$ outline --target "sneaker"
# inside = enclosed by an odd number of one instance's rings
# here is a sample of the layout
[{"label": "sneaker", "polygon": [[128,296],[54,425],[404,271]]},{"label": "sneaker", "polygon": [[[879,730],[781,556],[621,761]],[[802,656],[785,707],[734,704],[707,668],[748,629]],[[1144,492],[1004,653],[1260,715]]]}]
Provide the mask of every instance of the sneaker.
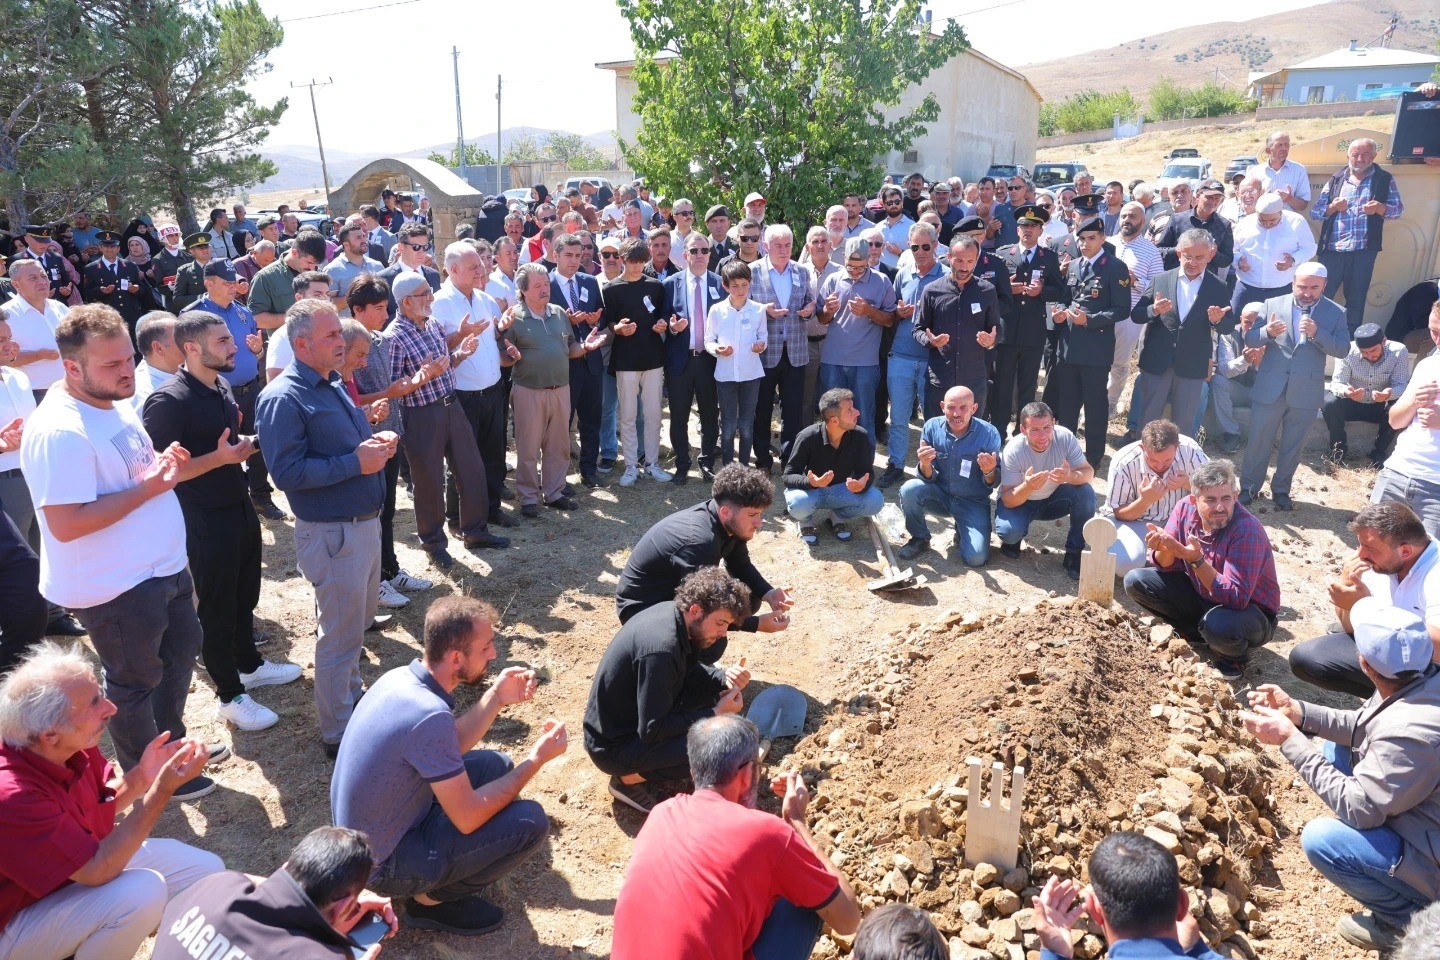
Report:
[{"label": "sneaker", "polygon": [[647,472],[651,479],[663,483],[668,483],[672,481],[673,476],[670,472],[666,471],[657,464],[652,464],[648,467]]},{"label": "sneaker", "polygon": [[1000,553],[1005,557],[1009,559],[1019,559],[1021,555],[1021,543],[1008,543],[1002,541],[1000,548]]},{"label": "sneaker", "polygon": [[251,731],[264,730],[279,723],[279,715],[260,704],[247,694],[241,694],[228,703],[219,704],[217,711],[218,718],[240,730]]},{"label": "sneaker", "polygon": [[265,499],[253,499],[253,504],[258,516],[271,521],[287,521],[291,519],[290,515],[276,505],[273,500]]},{"label": "sneaker", "polygon": [[1214,666],[1226,680],[1237,680],[1243,677],[1248,665],[1248,661],[1235,659],[1216,655],[1214,659]]},{"label": "sneaker", "polygon": [[842,522],[838,523],[832,518],[827,518],[827,527],[832,534],[838,541],[847,542],[851,540],[853,536],[853,532]]},{"label": "sneaker", "polygon": [[892,465],[888,465],[876,483],[883,489],[889,488],[905,476],[905,472],[903,467]]},{"label": "sneaker", "polygon": [[637,481],[639,474],[638,470],[632,465],[628,465],[618,482],[622,486],[626,487],[633,486]]},{"label": "sneaker", "polygon": [[221,742],[213,742],[206,745],[208,750],[207,761],[207,765],[217,763],[227,759],[233,754],[228,744]]},{"label": "sneaker", "polygon": [[402,569],[388,582],[396,591],[423,591],[431,589],[434,585],[432,581],[408,573]]},{"label": "sneaker", "polygon": [[598,473],[605,474],[611,473],[615,464],[615,458],[602,458],[598,460],[597,469]]},{"label": "sneaker", "polygon": [[910,561],[924,554],[930,547],[930,540],[912,538],[897,550],[896,555],[901,560]]},{"label": "sneaker", "polygon": [[215,782],[206,776],[200,775],[181,785],[172,795],[170,799],[171,802],[182,802],[193,801],[210,794],[217,788]]},{"label": "sneaker", "polygon": [[643,814],[647,814],[659,803],[665,798],[650,784],[644,781],[632,784],[625,784],[617,777],[611,776],[607,791],[614,799]]},{"label": "sneaker", "polygon": [[1066,574],[1071,580],[1078,581],[1080,578],[1081,566],[1081,551],[1067,551],[1064,556],[1063,561],[1063,567]]},{"label": "sneaker", "polygon": [[1394,949],[1399,943],[1403,931],[1391,927],[1384,923],[1367,911],[1349,915],[1337,921],[1336,930],[1343,939],[1364,949],[1385,952]]},{"label": "sneaker", "polygon": [[296,664],[276,663],[264,659],[256,671],[249,673],[240,672],[239,677],[247,690],[270,685],[284,685],[299,679],[302,673],[302,668]]},{"label": "sneaker", "polygon": [[422,904],[412,899],[406,903],[401,919],[407,926],[468,936],[482,935],[496,929],[503,924],[504,914],[500,907],[476,894],[458,900],[448,901],[433,905]]},{"label": "sneaker", "polygon": [[813,546],[818,542],[817,529],[813,524],[802,524],[799,529],[799,536],[802,541],[808,545]]},{"label": "sneaker", "polygon": [[410,598],[402,594],[388,581],[380,580],[377,605],[385,608],[396,609],[404,607],[410,602]]}]

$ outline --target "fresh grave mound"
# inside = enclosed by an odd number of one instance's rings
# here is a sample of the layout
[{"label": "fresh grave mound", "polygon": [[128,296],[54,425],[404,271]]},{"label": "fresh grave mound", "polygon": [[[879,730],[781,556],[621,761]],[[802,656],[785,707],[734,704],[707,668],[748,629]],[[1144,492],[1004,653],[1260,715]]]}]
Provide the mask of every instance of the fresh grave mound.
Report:
[{"label": "fresh grave mound", "polygon": [[[1083,877],[1084,865],[1101,837],[1120,829],[1142,830],[1175,852],[1203,933],[1224,954],[1253,957],[1249,939],[1269,933],[1251,888],[1275,835],[1272,781],[1278,770],[1233,718],[1238,705],[1228,687],[1173,631],[1115,609],[1062,598],[986,616],[951,612],[926,629],[917,625],[863,653],[841,688],[855,692],[792,755],[814,788],[815,834],[854,883],[867,910],[888,901],[905,900],[929,912],[959,958],[1015,960],[1040,956],[1029,899],[1050,875]],[[1007,873],[983,863],[964,865],[969,757],[1007,765],[1026,768],[1019,867]],[[1105,951],[1098,927],[1076,927],[1076,955],[1085,960]],[[849,938],[825,937],[817,949],[822,956],[848,952]]]}]

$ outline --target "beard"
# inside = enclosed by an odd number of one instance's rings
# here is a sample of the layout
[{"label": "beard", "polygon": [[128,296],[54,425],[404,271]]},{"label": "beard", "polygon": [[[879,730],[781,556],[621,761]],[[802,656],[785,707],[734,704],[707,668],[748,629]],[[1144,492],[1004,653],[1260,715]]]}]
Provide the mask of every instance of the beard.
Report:
[{"label": "beard", "polygon": [[82,366],[81,373],[81,380],[82,386],[88,395],[98,400],[111,401],[127,400],[134,396],[135,385],[133,375],[130,379],[128,386],[121,384],[110,386],[103,385],[91,379]]},{"label": "beard", "polygon": [[200,361],[205,368],[217,372],[229,372],[235,370],[235,361],[233,357],[228,359],[212,353],[207,350],[202,350]]}]

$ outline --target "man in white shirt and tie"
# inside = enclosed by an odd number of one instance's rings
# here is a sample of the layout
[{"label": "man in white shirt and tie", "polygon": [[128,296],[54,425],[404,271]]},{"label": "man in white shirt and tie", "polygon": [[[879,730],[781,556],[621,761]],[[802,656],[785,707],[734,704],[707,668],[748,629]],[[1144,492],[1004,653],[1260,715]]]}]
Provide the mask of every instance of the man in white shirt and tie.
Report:
[{"label": "man in white shirt and tie", "polygon": [[665,383],[669,401],[671,447],[675,456],[673,484],[684,485],[692,462],[688,428],[692,405],[698,407],[701,430],[701,444],[698,460],[701,475],[707,482],[712,479],[719,443],[717,387],[715,377],[716,358],[705,350],[705,323],[710,307],[725,298],[719,275],[708,269],[712,243],[709,237],[692,232],[687,238],[681,252],[683,270],[665,281],[672,329],[666,341]]}]

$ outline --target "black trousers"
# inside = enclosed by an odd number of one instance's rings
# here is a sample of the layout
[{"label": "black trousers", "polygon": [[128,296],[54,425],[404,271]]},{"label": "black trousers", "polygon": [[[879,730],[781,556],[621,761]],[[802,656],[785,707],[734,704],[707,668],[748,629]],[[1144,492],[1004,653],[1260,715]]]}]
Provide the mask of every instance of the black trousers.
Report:
[{"label": "black trousers", "polygon": [[1052,408],[1057,422],[1073,432],[1077,430],[1082,405],[1086,421],[1084,443],[1086,458],[1092,467],[1097,467],[1104,456],[1109,416],[1107,386],[1109,367],[1090,367],[1061,362],[1053,368],[1045,390],[1045,402]]},{"label": "black trousers", "polygon": [[717,384],[715,377],[716,359],[707,352],[702,351],[697,355],[692,353],[684,369],[678,374],[665,373],[665,384],[668,396],[670,423],[670,440],[675,459],[676,473],[686,472],[692,463],[688,429],[692,405],[698,406],[701,434],[699,463],[709,468],[716,461],[719,441]]},{"label": "black trousers", "polygon": [[402,440],[410,465],[414,494],[414,511],[418,535],[423,549],[431,552],[445,548],[448,543],[444,525],[446,462],[452,465],[455,484],[459,489],[459,515],[463,538],[470,538],[488,531],[489,500],[486,470],[478,449],[472,428],[453,395],[422,406],[401,406],[405,432]]},{"label": "black trousers", "polygon": [[[263,369],[258,376],[247,384],[231,388],[241,415],[241,433],[248,434],[255,434],[255,407],[258,396],[265,384]],[[273,490],[268,481],[268,473],[263,454],[257,445],[256,452],[246,460],[246,473],[248,489],[252,498],[263,502],[270,500]]]},{"label": "black trousers", "polygon": [[991,393],[989,420],[1000,433],[1002,440],[1006,436],[1013,417],[1028,403],[1035,399],[1039,372],[1045,348],[1042,344],[1030,347],[998,343],[995,349],[995,390]]},{"label": "black trousers", "polygon": [[1346,633],[1336,632],[1300,643],[1291,649],[1288,660],[1293,674],[1298,678],[1323,689],[1349,694],[1364,699],[1375,693],[1375,687],[1360,667],[1354,639]]},{"label": "black trousers", "polygon": [[[893,325],[882,328],[880,346],[877,360],[879,369],[879,379],[876,391],[875,412],[875,422],[871,435],[872,445],[882,441],[888,445],[888,429],[890,402],[890,396],[888,390],[888,360],[896,335],[896,327]],[[927,418],[935,414],[927,410],[923,414]],[[811,345],[811,351],[815,350],[817,345]],[[816,412],[816,407],[812,406],[811,413]],[[908,431],[908,421],[904,426]],[[818,405],[818,393],[816,399]]]},{"label": "black trousers", "polygon": [[[602,747],[592,742],[587,732],[585,740],[586,751],[600,770],[616,777],[639,773],[649,780],[685,779],[690,776],[686,738],[685,734],[656,742],[647,742],[636,736],[619,743]],[[691,666],[684,679],[672,712],[689,713],[713,707],[725,689],[725,684],[706,666],[698,663]],[[599,704],[599,708],[603,713],[605,704]]]},{"label": "black trousers", "polygon": [[400,569],[394,546],[394,519],[396,511],[396,498],[401,466],[401,458],[398,454],[388,459],[384,470],[385,488],[385,496],[381,514],[381,580],[389,580],[396,576]]},{"label": "black trousers", "polygon": [[605,372],[594,373],[581,363],[572,363],[570,367],[570,394],[572,415],[577,422],[580,441],[580,456],[579,467],[582,477],[596,478],[600,447],[600,434],[603,406],[603,391]]},{"label": "black trousers", "polygon": [[[474,434],[477,447],[485,467],[487,492],[492,510],[499,510],[502,499],[505,474],[506,428],[507,411],[506,394],[503,383],[498,381],[490,387],[479,391],[456,390],[454,395]],[[458,521],[460,515],[458,486],[454,474],[454,464],[451,460],[447,474],[445,519],[452,522]]]},{"label": "black trousers", "polygon": [[1388,456],[1395,440],[1395,430],[1390,426],[1388,414],[1393,401],[1384,403],[1366,403],[1327,393],[1321,412],[1329,431],[1329,442],[1332,449],[1336,444],[1347,445],[1346,422],[1356,421],[1379,424],[1375,444],[1371,454],[1372,458],[1383,462]]},{"label": "black trousers", "polygon": [[13,669],[34,645],[43,640],[48,619],[48,608],[38,589],[40,572],[39,560],[7,514],[0,510],[0,676]]},{"label": "black trousers", "polygon": [[805,366],[791,363],[788,348],[782,348],[782,355],[774,367],[766,369],[757,401],[754,428],[754,453],[756,467],[767,470],[773,465],[775,453],[771,446],[773,412],[777,391],[780,399],[782,425],[779,456],[782,461],[787,457],[794,438],[804,426],[803,395]]},{"label": "black trousers", "polygon": [[227,703],[246,691],[238,673],[256,671],[263,661],[253,645],[253,614],[261,594],[261,529],[255,509],[248,499],[228,506],[199,508],[182,506],[186,527],[187,550],[194,583],[198,615],[203,633],[202,654],[221,703]]}]

